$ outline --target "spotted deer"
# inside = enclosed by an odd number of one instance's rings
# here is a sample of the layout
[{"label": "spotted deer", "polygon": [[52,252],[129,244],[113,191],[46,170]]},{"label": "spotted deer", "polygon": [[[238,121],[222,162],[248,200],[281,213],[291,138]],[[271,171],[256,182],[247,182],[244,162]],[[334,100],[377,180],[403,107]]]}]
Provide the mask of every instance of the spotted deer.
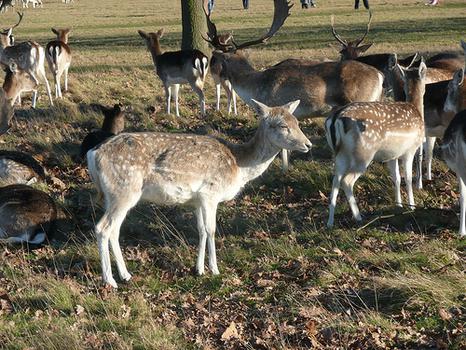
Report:
[{"label": "spotted deer", "polygon": [[26,153],[17,151],[0,150],[0,186],[3,186],[15,184],[27,184],[27,185],[35,183],[39,181],[45,181],[45,172],[43,167],[30,155]]},{"label": "spotted deer", "polygon": [[162,205],[191,205],[195,210],[199,235],[199,242],[197,262],[197,274],[204,275],[204,263],[206,243],[208,247],[209,257],[209,268],[214,275],[219,273],[215,250],[216,212],[219,203],[233,199],[247,183],[261,175],[267,168],[282,148],[304,152],[310,149],[311,143],[299,128],[297,119],[292,115],[300,101],[291,102],[281,107],[269,107],[256,101],[256,109],[260,119],[257,131],[249,142],[242,144],[234,144],[212,137],[187,134],[147,132],[137,133],[121,133],[86,153],[90,175],[99,193],[103,194],[105,201],[105,213],[96,226],[96,231],[103,272],[103,281],[114,287],[118,287],[112,275],[109,251],[109,242],[116,261],[119,275],[122,280],[129,280],[131,276],[126,268],[118,241],[120,227],[128,211],[142,199]]},{"label": "spotted deer", "polygon": [[[4,66],[9,66],[10,62],[13,61],[19,69],[26,71],[31,75],[37,84],[39,84],[39,77],[45,84],[49,99],[50,105],[53,106],[53,103],[49,83],[46,76],[45,69],[45,51],[43,47],[34,41],[29,41],[11,45],[12,39],[12,29],[18,26],[24,16],[18,12],[19,20],[15,26],[10,28],[0,36],[0,64]],[[37,100],[37,90],[34,91],[32,106],[35,108]]]},{"label": "spotted deer", "polygon": [[399,159],[403,162],[409,207],[414,207],[414,199],[412,185],[412,168],[413,160],[417,150],[422,146],[424,135],[423,102],[427,68],[423,61],[418,68],[405,70],[400,67],[405,84],[405,89],[407,96],[406,102],[392,102],[352,103],[336,111],[326,120],[325,125],[327,140],[335,155],[335,168],[330,199],[328,227],[332,227],[334,223],[334,215],[338,193],[341,184],[346,195],[354,218],[360,222],[361,216],[353,192],[353,187],[356,181],[366,170],[368,166],[373,160],[387,162],[395,185],[395,199],[396,205],[401,206],[400,179],[398,164]]},{"label": "spotted deer", "polygon": [[60,80],[63,73],[64,75],[64,89],[66,93],[68,90],[68,71],[72,60],[71,50],[68,44],[68,39],[70,31],[70,28],[60,29],[51,28],[52,32],[57,35],[57,39],[48,43],[46,47],[46,57],[50,71],[52,72],[54,78],[56,98],[62,98],[61,84]]},{"label": "spotted deer", "polygon": [[[222,43],[216,27],[208,14],[206,14],[208,25],[208,40],[217,50],[212,54],[222,65],[225,76],[231,83],[233,88],[239,97],[249,106],[254,107],[252,100],[258,100],[268,105],[274,106],[284,104],[297,98],[301,102],[294,114],[299,118],[306,117],[321,117],[327,115],[332,108],[342,106],[355,101],[378,101],[382,97],[383,89],[383,74],[373,67],[359,62],[350,60],[341,62],[324,62],[317,64],[307,61],[300,63],[297,59],[262,70],[256,70],[249,61],[244,52],[246,48],[265,43],[273,37],[283,25],[290,14],[291,4],[286,0],[274,0],[274,11],[273,20],[268,32],[260,38],[239,44],[233,40],[226,46]],[[285,171],[288,167],[287,152],[283,152],[283,166]]]},{"label": "spotted deer", "polygon": [[205,116],[205,98],[203,90],[204,86],[204,82],[208,71],[208,58],[200,50],[185,50],[162,53],[160,44],[160,40],[163,36],[165,30],[161,29],[154,33],[147,33],[141,30],[138,30],[139,35],[145,40],[147,47],[151,54],[156,71],[164,86],[167,100],[167,113],[170,114],[170,106],[172,90],[174,95],[176,116],[179,116],[178,92],[180,84],[189,84],[195,93],[199,96],[201,112]]},{"label": "spotted deer", "polygon": [[[234,115],[237,115],[237,111],[236,94],[232,87],[231,83],[225,75],[222,68],[222,62],[217,59],[215,55],[211,59],[209,66],[212,77],[216,86],[216,110],[219,111],[220,109],[221,87],[223,87],[227,95],[227,108],[229,115],[231,112],[233,106]],[[226,46],[230,43],[233,38],[232,34],[227,34],[223,35],[219,35],[219,40],[221,44]]]},{"label": "spotted deer", "polygon": [[457,113],[454,117],[444,133],[442,147],[442,156],[448,165],[456,174],[458,179],[460,190],[460,221],[459,234],[464,237],[466,234],[466,187],[465,183],[466,179],[466,97],[464,85],[464,70],[460,70],[455,75],[454,79],[449,83],[447,99],[445,105],[445,111],[450,112]]}]

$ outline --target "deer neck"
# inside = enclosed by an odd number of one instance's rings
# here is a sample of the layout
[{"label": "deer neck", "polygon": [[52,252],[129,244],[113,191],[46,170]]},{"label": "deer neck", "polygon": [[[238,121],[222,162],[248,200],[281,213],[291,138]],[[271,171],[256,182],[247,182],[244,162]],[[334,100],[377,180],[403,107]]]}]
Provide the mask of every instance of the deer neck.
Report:
[{"label": "deer neck", "polygon": [[421,83],[416,86],[407,94],[406,98],[406,102],[408,102],[414,105],[415,106],[422,117],[424,120],[424,102],[423,102],[425,90],[425,84]]},{"label": "deer neck", "polygon": [[268,167],[280,150],[281,149],[270,142],[267,136],[265,123],[261,122],[254,136],[246,143],[238,145],[239,144],[230,144],[228,145],[236,159],[236,162],[240,170],[241,177],[244,184],[260,176]]},{"label": "deer neck", "polygon": [[162,55],[162,52],[160,44],[158,40],[148,45],[148,48],[152,56],[154,63],[157,62],[158,57]]},{"label": "deer neck", "polygon": [[240,54],[234,53],[227,61],[227,76],[233,86],[235,92],[239,95],[241,99],[247,103],[253,98],[257,98],[258,84],[260,78],[261,72],[256,70],[250,63],[247,58]]}]

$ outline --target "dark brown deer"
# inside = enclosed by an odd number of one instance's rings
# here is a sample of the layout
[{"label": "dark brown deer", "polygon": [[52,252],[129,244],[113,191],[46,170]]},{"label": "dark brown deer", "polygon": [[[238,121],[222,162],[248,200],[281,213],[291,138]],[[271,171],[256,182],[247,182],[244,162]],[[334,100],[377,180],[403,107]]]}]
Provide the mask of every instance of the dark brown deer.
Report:
[{"label": "dark brown deer", "polygon": [[16,184],[3,187],[0,188],[0,240],[15,243],[42,244],[46,239],[50,237],[52,226],[57,217],[57,210],[56,205],[52,198],[44,192],[25,185]]}]

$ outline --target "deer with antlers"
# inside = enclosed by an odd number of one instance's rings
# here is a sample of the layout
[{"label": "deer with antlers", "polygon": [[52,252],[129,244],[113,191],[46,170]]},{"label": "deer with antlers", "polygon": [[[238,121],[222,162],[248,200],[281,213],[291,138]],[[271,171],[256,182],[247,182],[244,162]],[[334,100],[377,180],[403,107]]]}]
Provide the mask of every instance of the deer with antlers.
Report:
[{"label": "deer with antlers", "polygon": [[64,89],[66,93],[68,90],[68,72],[71,62],[72,55],[71,54],[71,50],[68,44],[68,39],[70,31],[70,28],[60,29],[51,28],[52,32],[57,35],[57,39],[48,43],[46,47],[46,57],[50,70],[54,76],[55,90],[56,98],[62,98],[61,83],[61,77],[64,73]]},{"label": "deer with antlers", "polygon": [[427,67],[423,61],[418,68],[407,70],[397,66],[401,70],[407,94],[407,102],[388,102],[352,103],[336,111],[326,120],[325,125],[327,140],[335,155],[335,169],[330,197],[329,216],[327,226],[332,227],[334,223],[334,214],[340,185],[342,185],[350,206],[353,216],[358,222],[362,219],[353,193],[353,187],[356,181],[366,170],[369,164],[374,160],[382,162],[387,162],[395,185],[395,204],[401,207],[400,178],[398,160],[402,161],[404,168],[409,207],[414,207],[414,200],[412,184],[412,166],[414,157],[417,151],[422,145],[424,136],[423,99]]},{"label": "deer with antlers", "polygon": [[[45,71],[45,52],[44,48],[34,41],[30,41],[14,44],[14,39],[12,39],[12,30],[20,24],[24,15],[18,12],[19,20],[17,24],[10,28],[3,30],[0,34],[0,64],[7,67],[13,61],[17,65],[19,69],[26,71],[30,74],[37,84],[39,84],[39,78],[45,83],[50,103],[53,107],[53,104],[49,82],[48,82]],[[37,100],[37,90],[34,90],[32,106],[35,108]]]},{"label": "deer with antlers", "polygon": [[147,33],[141,30],[137,30],[139,34],[145,41],[148,49],[152,56],[157,75],[161,79],[165,89],[167,102],[167,113],[170,114],[170,106],[172,90],[174,95],[175,103],[176,116],[179,116],[178,91],[181,84],[189,84],[193,90],[199,97],[202,116],[205,115],[205,98],[203,90],[204,84],[208,69],[208,58],[200,50],[184,50],[162,53],[160,43],[164,30],[162,29],[154,33]]},{"label": "deer with antlers", "polygon": [[[212,54],[222,65],[224,76],[228,78],[239,97],[249,106],[253,106],[252,98],[270,105],[280,105],[299,98],[301,102],[294,114],[298,117],[321,117],[330,111],[333,107],[340,106],[356,101],[378,101],[382,95],[383,74],[376,69],[365,64],[355,61],[333,62],[325,62],[318,64],[310,64],[293,60],[294,63],[278,64],[262,71],[255,70],[243,52],[245,48],[265,43],[276,34],[290,14],[291,6],[287,0],[274,0],[274,12],[272,24],[267,33],[258,39],[238,44],[233,39],[226,45],[221,41],[215,25],[207,14],[208,28],[208,40],[217,50]],[[285,156],[284,161],[284,170],[288,166]]]}]

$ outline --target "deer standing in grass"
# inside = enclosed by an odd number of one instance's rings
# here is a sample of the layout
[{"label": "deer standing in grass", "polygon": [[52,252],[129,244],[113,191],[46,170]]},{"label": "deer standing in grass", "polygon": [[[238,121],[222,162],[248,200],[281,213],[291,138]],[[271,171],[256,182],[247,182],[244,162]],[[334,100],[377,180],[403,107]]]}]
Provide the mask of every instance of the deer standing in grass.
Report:
[{"label": "deer standing in grass", "polygon": [[[45,51],[43,47],[34,41],[28,41],[12,45],[12,41],[14,44],[14,39],[12,39],[12,30],[21,23],[23,16],[22,14],[18,13],[20,18],[16,25],[0,33],[0,64],[8,67],[12,60],[18,67],[18,68],[27,72],[31,75],[37,84],[39,84],[39,77],[45,84],[51,107],[53,104],[49,82],[48,82],[45,71]],[[35,108],[37,101],[37,90],[34,90],[32,106]]]},{"label": "deer standing in grass", "polygon": [[[221,41],[215,25],[206,13],[209,28],[208,40],[217,50],[213,55],[222,65],[224,75],[231,83],[234,90],[245,103],[253,108],[253,99],[272,106],[283,104],[299,98],[301,102],[295,113],[296,117],[321,117],[327,114],[332,108],[356,101],[379,101],[383,92],[383,74],[373,67],[354,61],[313,63],[309,61],[287,60],[261,71],[255,69],[249,61],[243,51],[245,48],[264,43],[274,36],[283,25],[290,13],[291,6],[287,0],[274,0],[274,12],[272,24],[268,32],[258,39],[239,44],[232,40],[226,46]],[[287,154],[283,151],[283,170],[288,168]]]},{"label": "deer standing in grass", "polygon": [[338,193],[341,184],[346,195],[354,218],[360,222],[361,216],[353,192],[353,187],[356,181],[366,170],[369,164],[374,160],[382,162],[387,162],[395,185],[395,204],[401,206],[400,178],[398,160],[402,161],[404,168],[409,207],[414,207],[414,199],[412,185],[412,168],[413,160],[417,150],[422,146],[424,136],[423,99],[427,68],[423,61],[419,67],[411,70],[404,70],[398,66],[402,73],[407,98],[407,102],[388,102],[352,103],[336,111],[326,120],[325,125],[327,140],[335,155],[335,168],[330,199],[328,227],[332,227],[334,223],[334,215]]},{"label": "deer standing in grass", "polygon": [[454,117],[444,133],[442,148],[442,155],[447,164],[456,174],[458,179],[460,190],[460,223],[459,234],[464,237],[466,233],[466,142],[466,91],[464,79],[464,69],[457,71],[454,78],[450,83],[448,89],[448,93],[444,107],[446,112],[457,113]]},{"label": "deer standing in grass", "polygon": [[310,149],[311,143],[299,128],[297,119],[292,115],[300,101],[294,101],[280,107],[270,107],[255,101],[260,121],[256,133],[249,142],[242,144],[234,144],[211,137],[186,134],[149,132],[120,134],[87,152],[88,169],[99,193],[104,195],[105,203],[105,213],[96,226],[96,231],[103,272],[103,281],[115,287],[117,285],[112,275],[109,251],[109,242],[115,257],[120,278],[128,281],[131,277],[126,268],[118,241],[120,227],[128,211],[142,199],[162,205],[191,205],[195,210],[199,235],[199,244],[197,262],[197,274],[203,275],[206,243],[209,251],[209,268],[213,274],[219,274],[215,248],[216,214],[218,204],[234,198],[245,184],[261,175],[267,168],[281,149],[285,149],[306,152]]},{"label": "deer standing in grass", "polygon": [[53,74],[55,86],[55,92],[56,98],[62,98],[61,83],[61,77],[64,73],[64,89],[66,93],[68,90],[68,71],[72,60],[71,50],[68,44],[68,40],[70,29],[59,29],[51,28],[52,32],[57,35],[57,39],[48,43],[46,47],[46,57],[50,70]]},{"label": "deer standing in grass", "polygon": [[176,116],[179,116],[179,112],[178,95],[180,84],[189,84],[195,93],[199,96],[201,112],[205,116],[205,98],[203,90],[204,86],[204,82],[208,71],[208,58],[200,50],[184,50],[162,53],[160,42],[164,32],[162,29],[154,33],[147,33],[141,30],[137,30],[139,34],[145,41],[148,49],[152,56],[157,75],[161,79],[165,89],[167,104],[167,113],[170,114],[170,109],[171,95],[173,91],[175,103]]}]

